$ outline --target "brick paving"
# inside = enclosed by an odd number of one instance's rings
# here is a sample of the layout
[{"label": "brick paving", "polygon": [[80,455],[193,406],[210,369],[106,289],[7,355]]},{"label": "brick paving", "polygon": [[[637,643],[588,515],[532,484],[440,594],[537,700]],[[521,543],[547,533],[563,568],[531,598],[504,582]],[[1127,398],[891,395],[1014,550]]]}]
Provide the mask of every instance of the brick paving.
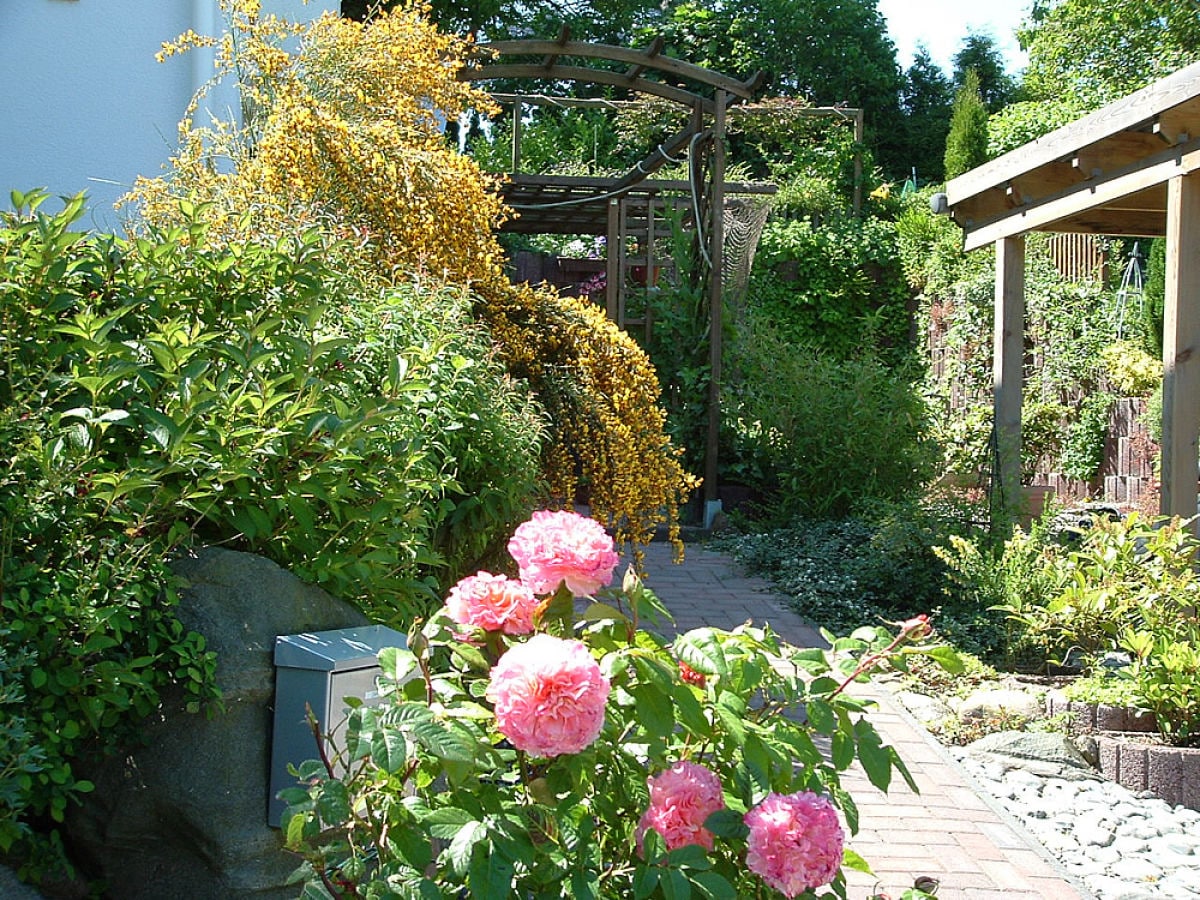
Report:
[{"label": "brick paving", "polygon": [[[1092,895],[1074,883],[1033,837],[977,790],[944,749],[881,688],[868,684],[858,692],[879,704],[869,715],[885,742],[895,747],[921,791],[915,795],[898,775],[888,794],[877,791],[857,766],[843,776],[843,784],[851,793],[860,810],[860,830],[847,843],[873,866],[874,876],[847,871],[850,900],[863,900],[879,890],[895,897],[922,875],[938,879],[940,900],[1088,900]],[[781,637],[796,646],[821,646],[819,633],[795,614],[764,580],[744,576],[727,555],[689,544],[683,564],[672,564],[670,546],[655,541],[646,550],[646,583],[674,614],[676,628],[681,631],[705,625],[730,628],[749,620],[769,624]]]}]

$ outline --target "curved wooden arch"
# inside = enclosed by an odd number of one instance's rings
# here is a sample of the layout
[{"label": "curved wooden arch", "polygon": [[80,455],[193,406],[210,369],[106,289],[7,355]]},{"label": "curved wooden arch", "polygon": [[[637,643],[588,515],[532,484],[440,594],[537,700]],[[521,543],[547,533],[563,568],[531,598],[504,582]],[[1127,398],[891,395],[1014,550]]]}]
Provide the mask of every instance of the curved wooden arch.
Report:
[{"label": "curved wooden arch", "polygon": [[[504,56],[543,56],[542,62],[523,63],[485,64],[465,68],[460,75],[463,80],[474,81],[511,77],[605,84],[662,97],[689,106],[701,102],[706,112],[712,112],[713,100],[701,93],[642,77],[643,72],[651,70],[724,92],[730,98],[750,99],[762,83],[763,73],[759,72],[744,81],[671,57],[661,55],[663,40],[658,38],[643,50],[583,41],[571,41],[565,29],[558,40],[533,39],[502,41],[479,44],[480,53]],[[629,69],[624,72],[558,63],[562,57],[587,59],[628,64]]]}]

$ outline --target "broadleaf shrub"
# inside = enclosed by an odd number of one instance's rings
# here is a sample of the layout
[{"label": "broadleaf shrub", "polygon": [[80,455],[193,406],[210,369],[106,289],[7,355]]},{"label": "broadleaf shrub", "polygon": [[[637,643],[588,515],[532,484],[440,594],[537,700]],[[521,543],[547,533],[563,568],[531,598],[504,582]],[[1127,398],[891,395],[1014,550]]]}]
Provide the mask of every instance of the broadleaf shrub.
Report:
[{"label": "broadleaf shrub", "polygon": [[311,228],[290,240],[209,246],[202,208],[186,209],[187,225],[154,231],[132,241],[70,230],[85,208],[77,197],[58,213],[43,212],[44,193],[18,196],[18,211],[0,218],[0,322],[4,339],[0,346],[0,442],[6,457],[0,476],[0,603],[16,650],[30,736],[44,750],[44,764],[26,780],[21,800],[31,815],[59,819],[82,785],[70,773],[73,758],[136,740],[138,720],[156,710],[170,686],[192,710],[214,699],[214,660],[200,635],[186,631],[174,615],[178,587],[168,568],[169,556],[193,544],[214,543],[259,552],[364,608],[375,619],[405,626],[430,604],[439,584],[487,559],[539,490],[540,412],[494,358],[489,334],[471,318],[472,296],[437,281],[383,284],[329,266],[348,254],[340,239]]},{"label": "broadleaf shrub", "polygon": [[843,516],[863,501],[892,500],[915,495],[931,478],[938,451],[929,436],[925,404],[904,372],[885,365],[877,355],[865,349],[858,358],[842,360],[822,350],[791,343],[760,319],[745,332],[736,350],[741,381],[732,391],[727,418],[738,424],[741,451],[757,460],[762,482],[754,485],[768,500],[767,504],[781,520],[796,515],[818,518]]}]

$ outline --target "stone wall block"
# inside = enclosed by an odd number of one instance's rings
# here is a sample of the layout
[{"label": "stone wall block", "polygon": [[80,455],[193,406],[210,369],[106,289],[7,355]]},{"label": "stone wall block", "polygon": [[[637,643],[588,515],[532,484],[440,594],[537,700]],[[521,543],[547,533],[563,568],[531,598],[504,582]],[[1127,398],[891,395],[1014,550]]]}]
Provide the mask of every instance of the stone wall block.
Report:
[{"label": "stone wall block", "polygon": [[1177,748],[1151,745],[1148,749],[1147,772],[1147,789],[1168,803],[1174,805],[1179,804],[1182,799],[1182,755]]}]

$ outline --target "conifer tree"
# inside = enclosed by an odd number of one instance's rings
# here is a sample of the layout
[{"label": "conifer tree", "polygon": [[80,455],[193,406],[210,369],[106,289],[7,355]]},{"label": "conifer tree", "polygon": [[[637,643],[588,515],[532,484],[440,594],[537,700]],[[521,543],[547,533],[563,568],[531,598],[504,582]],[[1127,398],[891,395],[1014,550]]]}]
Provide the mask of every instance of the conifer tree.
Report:
[{"label": "conifer tree", "polygon": [[955,96],[944,161],[946,180],[954,178],[987,161],[988,136],[987,132],[988,112],[979,91],[979,79],[975,70],[968,70],[962,86]]}]

